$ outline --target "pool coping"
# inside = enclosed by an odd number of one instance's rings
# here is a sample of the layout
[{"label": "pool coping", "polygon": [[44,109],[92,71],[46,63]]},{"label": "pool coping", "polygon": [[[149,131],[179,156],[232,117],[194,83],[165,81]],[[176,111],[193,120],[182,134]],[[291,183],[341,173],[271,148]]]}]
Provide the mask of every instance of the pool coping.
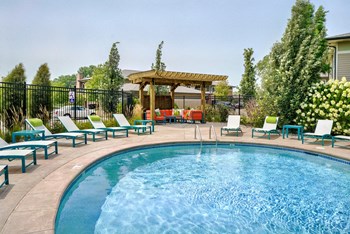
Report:
[{"label": "pool coping", "polygon": [[[164,139],[161,137],[157,141],[153,140],[149,141],[135,142],[129,142],[125,140],[126,144],[119,146],[117,150],[112,147],[99,149],[97,151],[87,152],[59,166],[46,175],[39,183],[33,185],[16,206],[7,219],[6,223],[2,228],[1,233],[7,233],[11,230],[15,232],[33,232],[54,233],[56,218],[60,203],[67,190],[82,173],[98,161],[104,160],[114,154],[134,150],[148,146],[152,146],[156,147],[174,144],[198,144],[198,140],[174,139]],[[230,137],[222,137],[219,142],[221,144],[230,144],[253,145],[263,147],[285,149],[303,152],[308,152],[317,155],[330,156],[336,159],[345,160],[350,163],[350,158],[345,156],[346,151],[342,154],[330,152],[324,152],[319,149],[298,144],[288,144],[292,142],[299,142],[294,139],[286,140],[285,138],[282,143],[288,143],[282,144],[273,140],[268,141],[263,139],[258,142],[254,139],[246,137],[242,138]],[[38,202],[32,205],[31,209],[26,209],[21,206],[28,205],[28,202],[36,198],[36,193],[32,191],[40,188],[45,188],[45,185],[51,187],[59,186],[52,192],[48,191],[47,196],[54,195],[52,199],[47,199],[43,209],[34,207]],[[21,225],[20,229],[16,224],[17,218],[28,216],[29,213],[32,217]],[[214,142],[205,140],[203,143],[208,144],[215,144]],[[30,225],[33,225],[33,222],[37,223],[37,228],[31,228]],[[152,140],[152,135],[159,134],[157,133],[144,137]],[[68,176],[61,177],[67,173],[68,171]],[[43,197],[38,195],[38,199]]]}]

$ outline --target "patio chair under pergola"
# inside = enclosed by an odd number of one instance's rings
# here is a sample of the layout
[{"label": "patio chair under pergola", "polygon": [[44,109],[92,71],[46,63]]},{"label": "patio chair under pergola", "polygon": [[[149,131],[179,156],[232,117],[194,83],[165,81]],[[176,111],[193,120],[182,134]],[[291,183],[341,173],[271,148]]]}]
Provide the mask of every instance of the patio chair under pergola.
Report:
[{"label": "patio chair under pergola", "polygon": [[151,70],[130,74],[127,78],[134,84],[139,84],[139,99],[142,106],[144,102],[144,89],[146,85],[149,85],[150,103],[150,109],[151,119],[154,119],[155,113],[155,85],[166,85],[171,87],[170,92],[172,103],[172,108],[174,108],[175,96],[175,89],[179,86],[200,86],[201,94],[201,109],[204,116],[205,112],[205,87],[211,85],[213,81],[226,81],[229,76],[221,75],[202,74],[196,73],[179,72],[171,71],[160,71]]}]

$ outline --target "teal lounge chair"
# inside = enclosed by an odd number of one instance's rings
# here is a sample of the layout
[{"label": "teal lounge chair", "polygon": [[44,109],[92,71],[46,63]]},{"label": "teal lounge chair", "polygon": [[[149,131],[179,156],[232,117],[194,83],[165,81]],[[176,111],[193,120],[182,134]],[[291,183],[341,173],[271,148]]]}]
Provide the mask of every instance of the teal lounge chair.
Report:
[{"label": "teal lounge chair", "polygon": [[136,131],[137,131],[138,135],[140,134],[140,130],[142,130],[142,132],[146,132],[147,128],[149,129],[150,134],[152,134],[152,130],[151,126],[145,125],[130,125],[130,124],[125,117],[124,114],[113,114],[113,116],[116,120],[120,127],[123,127],[128,129],[132,129]]},{"label": "teal lounge chair", "polygon": [[[47,139],[71,139],[72,141],[72,146],[74,147],[79,144],[87,144],[87,134],[85,133],[72,133],[68,132],[62,133],[58,133],[54,134],[49,131],[45,126],[41,120],[37,118],[33,118],[31,119],[25,119],[25,121],[30,128],[34,130],[44,130],[44,138]],[[78,142],[77,141],[78,139],[83,140]]]},{"label": "teal lounge chair", "polygon": [[[58,118],[68,132],[83,133],[90,135],[92,135],[93,141],[95,142],[96,140],[105,138],[107,140],[108,138],[108,134],[106,130],[98,129],[86,129],[80,130],[72,120],[69,116],[58,116]],[[96,136],[98,135],[102,135],[102,136],[98,138]]]},{"label": "teal lounge chair", "polygon": [[90,122],[95,129],[100,129],[105,130],[112,133],[113,138],[115,137],[115,133],[118,132],[124,132],[124,134],[127,138],[128,136],[128,129],[124,127],[106,127],[102,121],[100,117],[101,116],[95,115],[89,115],[88,118]]},{"label": "teal lounge chair", "polygon": [[311,138],[319,140],[317,139],[322,139],[322,146],[324,146],[324,139],[332,139],[332,145],[334,145],[333,141],[334,141],[332,136],[331,133],[333,122],[333,120],[318,120],[317,125],[316,123],[316,128],[314,133],[309,132],[303,133],[302,138],[302,143],[304,143],[304,138]]},{"label": "teal lounge chair", "polygon": [[[0,159],[6,159],[10,161],[17,159],[20,159],[22,164],[22,173],[24,173],[26,172],[26,168],[31,165],[36,165],[36,151],[34,150],[2,150],[4,151],[0,151]],[[26,158],[30,157],[31,155],[33,158],[32,162],[26,165],[25,160],[26,162]]]},{"label": "teal lounge chair", "polygon": [[332,139],[332,147],[334,147],[336,141],[345,141],[349,142],[350,140],[350,136],[340,135],[335,135],[337,136],[333,136]]},{"label": "teal lounge chair", "polygon": [[0,165],[0,176],[3,175],[4,175],[4,180],[2,183],[1,181],[0,188],[5,184],[8,185],[9,183],[8,168],[8,166],[6,165]]},{"label": "teal lounge chair", "polygon": [[[27,148],[34,149],[38,149],[40,148],[44,150],[44,155],[45,159],[48,159],[48,156],[52,154],[57,154],[58,152],[57,141],[28,141],[15,143],[9,144],[0,137],[0,152],[1,150],[18,149],[29,149]],[[49,152],[49,148],[54,146],[54,150],[51,152]]]},{"label": "teal lounge chair", "polygon": [[264,133],[264,137],[267,133],[268,134],[268,138],[270,141],[270,134],[278,134],[280,135],[279,131],[277,130],[277,126],[279,117],[270,116],[266,116],[264,123],[263,128],[253,128],[252,131],[252,139],[254,136],[254,132],[257,132]]},{"label": "teal lounge chair", "polygon": [[226,131],[227,133],[227,134],[231,131],[236,132],[237,137],[238,135],[239,130],[241,133],[242,131],[240,127],[240,116],[238,115],[229,115],[228,118],[227,126],[222,127],[221,130],[221,136],[223,135],[223,131]]}]

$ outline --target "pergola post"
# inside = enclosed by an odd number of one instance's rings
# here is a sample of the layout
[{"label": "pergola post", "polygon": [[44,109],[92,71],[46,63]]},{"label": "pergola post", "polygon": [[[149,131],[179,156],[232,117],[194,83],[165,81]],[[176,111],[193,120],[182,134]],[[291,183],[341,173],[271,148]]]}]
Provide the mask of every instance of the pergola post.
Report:
[{"label": "pergola post", "polygon": [[144,106],[144,89],[145,85],[143,83],[139,85],[139,100],[142,107]]},{"label": "pergola post", "polygon": [[171,87],[171,92],[170,93],[172,102],[171,106],[172,104],[172,109],[174,109],[175,101],[175,89],[180,85],[178,84],[173,84]]},{"label": "pergola post", "polygon": [[150,116],[151,120],[154,120],[155,110],[155,94],[154,79],[152,79],[152,81],[150,83]]},{"label": "pergola post", "polygon": [[205,82],[202,82],[201,85],[201,108],[203,115],[203,121],[205,118]]}]

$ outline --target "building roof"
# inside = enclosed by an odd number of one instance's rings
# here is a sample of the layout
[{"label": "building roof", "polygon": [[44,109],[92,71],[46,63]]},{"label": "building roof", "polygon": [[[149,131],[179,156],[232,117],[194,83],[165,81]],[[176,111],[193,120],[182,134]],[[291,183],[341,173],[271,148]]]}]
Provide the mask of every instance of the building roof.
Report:
[{"label": "building roof", "polygon": [[325,38],[327,39],[325,40],[332,41],[345,40],[350,39],[350,33],[344,33],[346,34],[341,34]]},{"label": "building roof", "polygon": [[135,84],[143,84],[153,82],[157,85],[169,85],[173,84],[184,85],[199,85],[204,82],[206,85],[210,85],[214,81],[222,81],[227,80],[228,76],[222,75],[201,74],[197,73],[180,72],[170,71],[160,71],[150,70],[145,72],[134,73],[128,76],[130,81]]}]

